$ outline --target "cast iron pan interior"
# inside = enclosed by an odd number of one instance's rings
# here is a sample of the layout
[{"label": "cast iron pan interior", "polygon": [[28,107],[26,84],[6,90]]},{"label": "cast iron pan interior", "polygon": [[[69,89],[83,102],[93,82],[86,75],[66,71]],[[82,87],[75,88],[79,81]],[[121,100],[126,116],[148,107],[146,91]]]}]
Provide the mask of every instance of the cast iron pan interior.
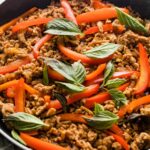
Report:
[{"label": "cast iron pan interior", "polygon": [[[0,25],[1,25],[16,17],[27,10],[35,6],[38,7],[43,8],[50,4],[51,1],[49,0],[6,0],[5,2],[0,5]],[[142,17],[145,18],[149,18],[150,20],[150,0],[108,0],[108,1],[113,3],[118,6],[126,6],[130,5],[135,11],[139,12]],[[2,117],[2,116],[0,116],[0,134],[1,134],[11,142],[20,148],[21,148],[24,150],[32,150],[24,146],[12,138],[11,139],[10,133],[7,129],[3,122],[1,121]],[[54,0],[56,1],[58,0]]]}]

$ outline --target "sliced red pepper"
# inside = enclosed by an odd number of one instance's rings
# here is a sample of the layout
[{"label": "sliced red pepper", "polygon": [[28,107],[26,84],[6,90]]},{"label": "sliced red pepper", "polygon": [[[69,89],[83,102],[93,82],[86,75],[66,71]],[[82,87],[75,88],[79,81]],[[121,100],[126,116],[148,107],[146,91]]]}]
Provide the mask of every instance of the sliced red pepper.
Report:
[{"label": "sliced red pepper", "polygon": [[[115,8],[114,7],[112,8],[103,8],[88,12],[81,14],[76,17],[78,24],[84,23],[95,22],[97,21],[110,19],[115,18],[117,17],[117,13]],[[128,12],[128,10],[124,8],[120,9],[125,12]]]},{"label": "sliced red pepper", "polygon": [[[118,33],[121,33],[126,30],[125,29],[124,25],[119,25],[115,27],[112,27],[114,26],[110,23],[105,23],[107,24],[102,25],[102,28],[103,32],[109,32],[116,31],[116,29]],[[99,32],[99,30],[98,26],[94,26],[92,27],[91,27],[84,31],[85,34],[87,35],[97,33]]]},{"label": "sliced red pepper", "polygon": [[121,118],[122,117],[127,113],[132,113],[134,110],[135,109],[141,106],[142,105],[149,104],[150,102],[150,95],[146,96],[145,96],[134,100],[127,105],[121,108],[120,109],[118,112],[118,116]]},{"label": "sliced red pepper", "polygon": [[66,56],[72,60],[77,61],[81,60],[81,62],[88,64],[99,64],[104,63],[108,61],[112,58],[112,55],[108,57],[101,59],[96,59],[90,58],[85,55],[81,54],[71,50],[72,49],[70,49],[66,47],[60,42],[58,42],[58,47],[61,52]]},{"label": "sliced red pepper", "polygon": [[28,57],[27,57],[23,59],[19,59],[14,61],[7,65],[3,66],[0,67],[0,74],[4,74],[12,72],[17,70],[20,66],[25,65],[29,63],[30,63],[31,59]]},{"label": "sliced red pepper", "polygon": [[27,92],[31,94],[40,95],[40,92],[39,91],[35,89],[31,86],[25,83],[24,82],[24,87]]},{"label": "sliced red pepper", "polygon": [[25,94],[24,96],[25,92],[24,85],[24,80],[22,77],[19,81],[18,79],[18,82],[16,86],[15,95],[15,112],[24,112],[24,111],[25,105],[24,107],[25,103],[25,96],[24,98]]},{"label": "sliced red pepper", "polygon": [[[87,124],[86,120],[83,118],[85,115],[81,114],[71,113],[67,113],[63,114],[60,114],[59,116],[61,121],[69,121],[81,123]],[[87,117],[89,117],[89,116],[85,116]]]},{"label": "sliced red pepper", "polygon": [[84,80],[92,80],[96,78],[97,76],[101,75],[106,67],[106,64],[100,64],[97,68],[97,69],[90,73],[91,74],[86,75],[86,79]]},{"label": "sliced red pepper", "polygon": [[64,9],[65,17],[69,20],[73,22],[77,25],[77,22],[72,9],[70,5],[67,0],[61,0],[61,4]]},{"label": "sliced red pepper", "polygon": [[99,0],[90,0],[92,1],[92,5],[95,9],[99,9],[108,7],[109,6],[105,4]]},{"label": "sliced red pepper", "polygon": [[33,50],[33,55],[36,60],[39,55],[39,51],[40,49],[44,44],[45,43],[51,39],[52,37],[52,35],[48,34],[47,34],[43,37],[34,45]]},{"label": "sliced red pepper", "polygon": [[[64,113],[66,114],[61,114],[59,115],[60,119],[60,121],[70,121],[80,123],[87,124],[87,122],[84,118],[84,117],[89,118],[93,117],[92,116],[80,114],[72,113]],[[115,124],[113,124],[111,128],[108,130],[110,130],[116,134],[122,136],[124,132]]]},{"label": "sliced red pepper", "polygon": [[67,148],[62,147],[58,145],[43,141],[37,138],[31,136],[25,133],[20,133],[20,136],[27,145],[28,146],[36,150],[67,150]]},{"label": "sliced red pepper", "polygon": [[16,97],[15,96],[15,86],[10,86],[12,87],[8,87],[6,91],[6,93],[7,97],[12,98]]},{"label": "sliced red pepper", "polygon": [[30,9],[18,17],[5,24],[1,26],[0,27],[0,35],[5,32],[8,28],[17,23],[17,21],[21,18],[23,18],[34,12],[34,11],[38,9],[35,7],[34,7]]},{"label": "sliced red pepper", "polygon": [[[72,104],[77,101],[82,99],[93,95],[97,93],[99,89],[99,85],[97,84],[93,84],[95,85],[92,85],[88,87],[86,87],[86,89],[82,92],[71,95],[67,98],[67,102],[68,104]],[[53,100],[55,101],[51,101],[51,107],[57,109],[63,108],[62,107],[62,106],[58,100]]]},{"label": "sliced red pepper", "polygon": [[0,91],[6,90],[6,89],[11,87],[17,84],[18,82],[18,80],[11,80],[13,81],[9,81],[0,85]]},{"label": "sliced red pepper", "polygon": [[122,139],[124,138],[120,136],[111,132],[109,132],[107,131],[108,134],[112,136],[113,136],[113,137],[116,141],[120,143],[120,144],[125,150],[129,150],[130,148],[128,147],[130,147],[126,141],[124,140],[126,139]]},{"label": "sliced red pepper", "polygon": [[[121,71],[119,72],[115,72],[112,77],[112,79],[119,78],[127,78],[132,77],[130,76],[134,74],[138,76],[139,76],[139,72],[135,71]],[[97,78],[92,80],[86,81],[86,83],[84,84],[88,85],[100,83],[102,83],[104,78],[102,77],[97,77]]]},{"label": "sliced red pepper", "polygon": [[132,101],[132,102],[129,103],[127,107],[127,111],[128,113],[132,113],[134,109],[135,109],[140,106],[145,104],[149,104],[150,102],[150,95],[146,96],[145,96]]},{"label": "sliced red pepper", "polygon": [[98,26],[95,26],[91,27],[84,31],[84,34],[89,35],[89,34],[93,34],[99,32],[99,30]]},{"label": "sliced red pepper", "polygon": [[149,63],[148,56],[146,50],[142,44],[140,43],[138,44],[140,59],[140,76],[135,87],[134,95],[135,94],[140,94],[144,92],[147,88],[149,83],[149,75],[150,77],[149,72]]},{"label": "sliced red pepper", "polygon": [[124,133],[121,129],[120,127],[119,129],[119,126],[115,124],[113,124],[111,128],[108,130],[112,130],[111,131],[118,135],[123,136],[123,132]]},{"label": "sliced red pepper", "polygon": [[26,28],[31,26],[45,24],[52,20],[54,18],[49,17],[51,18],[41,18],[30,20],[24,21],[19,23],[14,26],[13,25],[12,32],[17,32],[17,31],[26,29]]},{"label": "sliced red pepper", "polygon": [[[102,103],[107,100],[111,99],[111,95],[107,92],[102,92],[104,93],[100,93],[96,95],[85,99],[85,105],[84,103],[85,107],[89,108],[94,107],[94,104],[97,103]],[[126,89],[129,85],[129,83],[126,83],[124,84],[117,89],[121,91],[122,91]]]},{"label": "sliced red pepper", "polygon": [[53,70],[49,68],[48,69],[48,76],[53,79],[56,80],[61,81],[65,81],[65,78],[60,74],[54,70]]}]

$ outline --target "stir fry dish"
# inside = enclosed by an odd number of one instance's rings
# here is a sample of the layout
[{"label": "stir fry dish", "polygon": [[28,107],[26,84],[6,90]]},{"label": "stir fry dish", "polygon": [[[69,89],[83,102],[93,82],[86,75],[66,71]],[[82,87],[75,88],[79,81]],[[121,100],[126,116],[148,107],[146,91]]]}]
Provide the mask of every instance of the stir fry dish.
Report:
[{"label": "stir fry dish", "polygon": [[145,19],[141,19],[139,15],[129,8],[123,8],[117,7],[112,4],[97,0],[85,1],[73,0],[61,0],[60,3],[54,2],[44,9],[32,8],[17,18],[5,24],[0,27],[0,111],[3,117],[2,120],[10,131],[13,138],[26,146],[35,150],[146,150],[150,148],[150,95],[149,91],[150,85],[150,21]]}]

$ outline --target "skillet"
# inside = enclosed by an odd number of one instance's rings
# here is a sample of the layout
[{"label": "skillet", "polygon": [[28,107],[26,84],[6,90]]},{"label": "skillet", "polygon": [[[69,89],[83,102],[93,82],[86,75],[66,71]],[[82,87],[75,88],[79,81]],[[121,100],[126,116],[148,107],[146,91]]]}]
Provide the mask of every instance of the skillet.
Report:
[{"label": "skillet", "polygon": [[[23,13],[29,9],[35,6],[39,8],[44,8],[48,5],[49,5],[51,1],[49,0],[13,0],[13,2],[12,4],[12,0],[5,0],[0,6],[0,25],[1,25],[7,22]],[[108,1],[115,4],[115,5],[124,7],[125,6],[131,6],[133,10],[134,10],[140,14],[142,18],[150,19],[150,0],[106,0]],[[10,132],[9,131],[6,127],[2,121],[2,116],[0,116],[0,134],[1,134],[7,139],[15,145],[20,148],[24,150],[32,150],[21,144],[15,140],[10,136]],[[59,2],[59,0],[55,0],[55,2]]]}]

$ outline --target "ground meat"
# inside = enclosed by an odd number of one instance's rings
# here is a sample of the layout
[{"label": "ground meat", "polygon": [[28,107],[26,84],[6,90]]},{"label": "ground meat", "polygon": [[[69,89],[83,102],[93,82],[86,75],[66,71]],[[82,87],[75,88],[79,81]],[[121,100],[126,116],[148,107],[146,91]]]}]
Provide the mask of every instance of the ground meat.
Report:
[{"label": "ground meat", "polygon": [[6,117],[11,114],[14,113],[14,105],[11,103],[4,103],[0,102],[0,108],[3,116]]},{"label": "ground meat", "polygon": [[[106,134],[105,131],[100,131],[90,127],[87,125],[78,123],[74,123],[70,121],[61,121],[57,114],[64,113],[62,109],[58,110],[50,107],[49,103],[46,103],[43,97],[45,95],[50,95],[52,101],[54,98],[54,92],[57,92],[67,97],[69,92],[56,85],[54,80],[50,80],[49,85],[43,85],[43,69],[44,65],[42,57],[54,58],[61,61],[72,64],[74,62],[60,52],[57,46],[58,36],[54,36],[42,46],[39,51],[40,55],[37,59],[33,58],[30,64],[19,67],[19,69],[11,73],[0,75],[0,84],[22,77],[24,78],[26,83],[40,92],[42,95],[35,95],[29,94],[26,90],[25,103],[25,112],[36,116],[44,121],[48,125],[39,130],[39,133],[36,137],[44,141],[56,144],[75,150],[123,150],[122,145],[116,141],[113,137]],[[150,55],[149,51],[150,47],[150,37],[138,34],[126,28],[121,34],[117,29],[120,24],[118,19],[110,19],[112,20],[101,21],[97,23],[84,23],[78,26],[82,31],[82,32],[91,27],[98,25],[100,31],[94,34],[75,37],[64,37],[65,46],[76,52],[81,53],[84,51],[89,50],[104,43],[114,43],[122,45],[115,53],[112,60],[115,67],[115,71],[140,71],[139,56],[137,45],[140,41],[144,45],[147,50],[149,57],[149,63],[150,61]],[[18,59],[21,59],[32,53],[34,45],[44,36],[44,32],[47,28],[45,24],[43,25],[31,26],[26,29],[16,33],[12,33],[12,26],[4,33],[0,37],[0,66],[4,66]],[[133,125],[120,119],[118,123],[120,127],[124,132],[123,136],[133,150],[141,150],[150,148],[150,135],[149,131],[140,132],[135,124]],[[32,14],[19,19],[17,23],[28,20],[45,17],[64,18],[64,10],[59,3],[53,1],[50,6],[44,9],[38,9]],[[2,90],[0,98],[0,109],[3,115],[6,116],[14,112],[14,98],[7,98],[5,91]],[[89,0],[80,1],[72,0],[68,0],[74,12],[75,16],[85,12],[93,11],[94,9],[90,4]],[[135,98],[143,96],[145,94],[138,96],[134,96],[134,88],[139,77],[136,73],[126,80],[131,84],[123,91],[129,102]],[[76,113],[93,116],[93,109],[90,110],[83,106],[84,99],[71,105],[67,113]],[[108,100],[103,103],[104,109],[117,114],[118,110],[115,105],[115,101],[111,100]],[[150,105],[144,105],[135,111],[148,116],[150,115]],[[102,25],[106,23],[112,23],[114,30],[113,32],[107,32],[103,33]],[[86,73],[88,74],[97,69],[97,65],[90,66],[90,65],[83,64],[86,69]],[[142,20],[136,15],[137,19],[144,24],[146,24],[146,28],[150,31],[150,25],[149,20],[147,21]]]},{"label": "ground meat", "polygon": [[150,115],[150,105],[148,105],[144,106],[144,107],[140,109],[141,114],[146,115]]},{"label": "ground meat", "polygon": [[141,134],[136,137],[134,142],[132,143],[131,144],[131,149],[133,150],[137,150],[146,149],[150,148],[150,134],[143,132],[141,133],[139,133]]}]

